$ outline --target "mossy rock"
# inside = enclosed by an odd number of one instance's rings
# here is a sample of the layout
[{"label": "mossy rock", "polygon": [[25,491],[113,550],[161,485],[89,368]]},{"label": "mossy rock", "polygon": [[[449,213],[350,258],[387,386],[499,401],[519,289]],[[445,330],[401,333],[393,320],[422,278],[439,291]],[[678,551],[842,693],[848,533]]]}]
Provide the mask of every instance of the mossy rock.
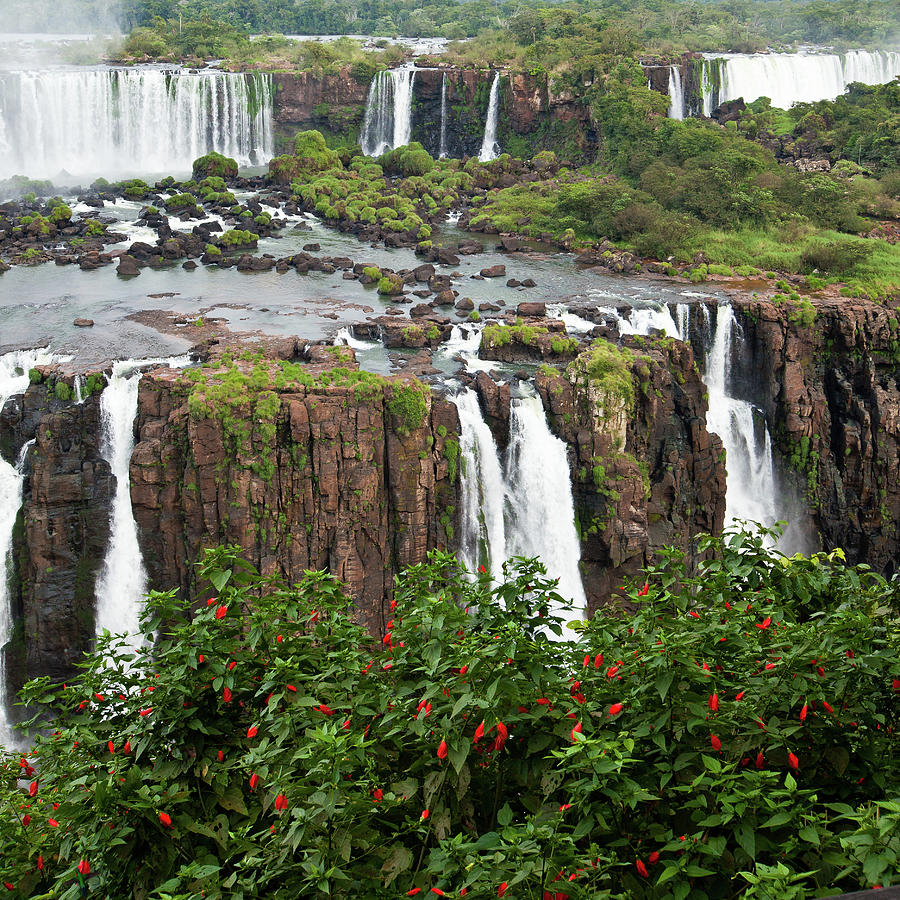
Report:
[{"label": "mossy rock", "polygon": [[235,160],[216,152],[211,152],[195,160],[192,166],[193,179],[200,180],[208,177],[231,178],[238,176],[238,165]]}]

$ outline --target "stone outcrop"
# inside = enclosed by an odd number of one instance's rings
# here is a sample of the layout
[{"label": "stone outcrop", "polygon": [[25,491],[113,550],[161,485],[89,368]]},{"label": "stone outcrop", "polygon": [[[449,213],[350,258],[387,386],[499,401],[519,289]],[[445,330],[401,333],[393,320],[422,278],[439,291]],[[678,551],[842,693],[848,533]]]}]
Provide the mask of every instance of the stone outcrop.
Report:
[{"label": "stone outcrop", "polygon": [[686,551],[689,564],[696,561],[695,536],[721,530],[725,507],[725,465],[721,440],[706,430],[706,395],[689,346],[666,338],[625,337],[623,349],[601,341],[600,351],[588,350],[562,373],[545,368],[538,373],[536,382],[555,433],[569,445],[574,499],[582,552],[582,569],[590,611],[594,611],[618,593],[624,576],[636,574],[663,546],[674,546]]},{"label": "stone outcrop", "polygon": [[[204,547],[223,542],[239,544],[259,570],[297,581],[306,569],[328,569],[348,585],[361,620],[375,633],[382,632],[394,574],[424,560],[429,549],[446,548],[453,533],[456,485],[452,483],[444,439],[459,432],[455,406],[431,397],[427,389],[407,381],[377,379],[363,390],[353,384],[322,383],[275,390],[266,401],[274,403],[263,422],[253,412],[252,400],[231,410],[237,421],[197,408],[173,372],[146,375],[140,386],[136,445],[131,465],[133,511],[140,530],[146,564],[153,586],[196,590],[192,565]],[[411,421],[405,405],[414,392],[428,405],[420,421]],[[243,422],[253,423],[247,434],[240,434]]]},{"label": "stone outcrop", "polygon": [[99,395],[89,396],[80,404],[59,397],[70,397],[72,378],[64,379],[47,369],[42,382],[30,385],[24,395],[10,399],[0,415],[0,447],[6,460],[14,463],[19,449],[31,440],[35,442],[28,455],[22,507],[14,533],[11,601],[16,630],[6,653],[9,689],[14,692],[27,678],[45,675],[60,679],[70,674],[73,666],[92,645],[94,633],[94,588],[108,542],[110,502],[116,486],[108,464],[101,456],[101,420]]},{"label": "stone outcrop", "polygon": [[817,300],[804,309],[788,301],[777,305],[769,301],[737,298],[732,302],[743,331],[743,340],[733,343],[734,360],[732,371],[742,374],[731,387],[734,394],[761,406],[767,416],[784,478],[793,479],[807,499],[808,522],[824,548],[842,547],[852,562],[865,562],[881,573],[895,574],[900,556],[897,531],[900,507],[900,316],[891,308],[874,303],[840,298]]}]

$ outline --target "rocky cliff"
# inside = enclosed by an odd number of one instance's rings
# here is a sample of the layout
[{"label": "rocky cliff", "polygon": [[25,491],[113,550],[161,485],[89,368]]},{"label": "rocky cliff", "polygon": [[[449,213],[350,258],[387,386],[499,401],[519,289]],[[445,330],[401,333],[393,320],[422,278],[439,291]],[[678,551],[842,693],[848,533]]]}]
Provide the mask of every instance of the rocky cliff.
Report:
[{"label": "rocky cliff", "polygon": [[554,430],[569,446],[575,504],[582,547],[582,570],[591,611],[605,604],[621,584],[623,576],[634,574],[664,545],[683,549],[692,563],[696,535],[721,531],[725,508],[725,457],[720,439],[706,430],[706,393],[689,346],[661,336],[653,338],[627,337],[621,343],[598,341],[562,372],[543,366],[536,381]]},{"label": "rocky cliff", "polygon": [[28,455],[23,502],[14,534],[11,593],[15,632],[5,655],[10,690],[16,690],[27,678],[42,675],[64,678],[91,644],[94,632],[94,586],[108,542],[110,501],[116,487],[108,465],[101,455],[101,421],[99,395],[89,396],[81,405],[70,400],[72,379],[64,379],[53,369],[38,370],[42,380],[29,386],[24,395],[7,402],[0,416],[0,444],[4,458],[13,463],[21,447],[31,440],[35,442]]},{"label": "rocky cliff", "polygon": [[900,509],[900,312],[875,303],[845,299],[817,300],[804,306],[791,303],[737,298],[733,304],[744,338],[733,343],[733,371],[739,374],[731,388],[735,395],[750,400],[766,411],[784,478],[797,484],[807,499],[808,522],[824,548],[843,547],[852,562],[866,562],[879,572],[894,574],[900,554],[897,531]]}]

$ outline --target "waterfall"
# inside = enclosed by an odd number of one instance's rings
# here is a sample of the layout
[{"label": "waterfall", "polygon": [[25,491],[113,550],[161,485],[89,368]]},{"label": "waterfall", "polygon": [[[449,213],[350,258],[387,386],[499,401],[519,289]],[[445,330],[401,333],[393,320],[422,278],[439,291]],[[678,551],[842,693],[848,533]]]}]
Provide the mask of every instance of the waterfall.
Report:
[{"label": "waterfall", "polygon": [[193,159],[215,150],[245,166],[265,164],[274,152],[272,80],[267,74],[242,75],[216,71],[199,74],[146,68],[24,71],[0,73],[0,135],[0,179],[16,174],[53,178],[62,173],[83,177],[101,174],[107,177],[190,171]]},{"label": "waterfall", "polygon": [[439,153],[439,158],[447,158],[447,77],[445,72],[442,76],[441,99],[441,123]]},{"label": "waterfall", "polygon": [[728,395],[732,341],[737,327],[731,305],[718,306],[713,342],[708,354],[704,380],[709,391],[708,430],[721,436],[726,452],[726,527],[740,519],[772,526],[779,518],[771,439],[763,417],[751,404]]},{"label": "waterfall", "polygon": [[[551,578],[559,578],[558,591],[567,601],[558,611],[563,617],[583,619],[587,609],[580,571],[580,544],[576,529],[566,444],[550,432],[539,396],[532,394],[512,401],[509,444],[505,460],[501,461],[494,438],[481,413],[476,393],[470,388],[455,397],[460,419],[461,481],[462,503],[459,560],[470,573],[481,566],[498,575],[505,560],[513,556],[540,556]],[[575,634],[565,631],[567,637],[574,638]]]},{"label": "waterfall", "polygon": [[681,72],[679,66],[674,65],[669,67],[668,93],[670,98],[669,117],[679,120],[684,119],[685,100]]},{"label": "waterfall", "polygon": [[387,151],[408,144],[411,136],[413,87],[416,69],[410,65],[399,68],[381,71],[374,76],[369,90],[360,141],[363,152],[366,156],[377,157]]},{"label": "waterfall", "polygon": [[137,411],[139,382],[142,374],[141,367],[161,362],[173,368],[185,366],[190,361],[186,356],[175,359],[129,360],[115,363],[107,385],[101,396],[102,439],[101,452],[117,482],[111,510],[109,543],[96,587],[96,633],[106,630],[114,634],[129,634],[134,645],[140,642],[139,623],[146,585],[146,573],[138,539],[137,525],[133,516],[130,491],[130,462],[134,444],[134,421]]},{"label": "waterfall", "polygon": [[499,149],[496,138],[499,104],[499,90],[500,74],[498,70],[495,74],[490,93],[489,103],[482,146],[479,155],[479,160],[483,162],[491,161],[497,157]]},{"label": "waterfall", "polygon": [[[512,401],[509,444],[506,463],[506,510],[508,519],[506,555],[540,556],[550,576],[559,578],[558,592],[569,601],[567,605],[553,611],[563,614],[564,620],[585,618],[587,606],[580,571],[580,544],[575,525],[575,514],[566,444],[550,432],[541,400],[536,394]],[[567,633],[569,639],[575,639],[575,634]]]},{"label": "waterfall", "polygon": [[[849,85],[855,82],[871,85],[888,83],[900,74],[900,52],[855,50],[840,54],[817,52],[713,55],[709,53],[703,63],[702,86],[704,115],[709,116],[718,104],[741,97],[747,104],[763,96],[770,98],[773,106],[786,109],[799,102],[811,102],[834,99],[844,93]],[[669,92],[671,102],[670,115],[675,104],[674,81],[670,73]]]},{"label": "waterfall", "polygon": [[494,438],[482,415],[475,390],[467,389],[455,398],[460,420],[461,487],[462,501],[460,514],[461,534],[459,560],[469,572],[475,572],[480,565],[493,572],[498,572],[506,556],[506,540],[504,520],[504,481],[502,467]]}]

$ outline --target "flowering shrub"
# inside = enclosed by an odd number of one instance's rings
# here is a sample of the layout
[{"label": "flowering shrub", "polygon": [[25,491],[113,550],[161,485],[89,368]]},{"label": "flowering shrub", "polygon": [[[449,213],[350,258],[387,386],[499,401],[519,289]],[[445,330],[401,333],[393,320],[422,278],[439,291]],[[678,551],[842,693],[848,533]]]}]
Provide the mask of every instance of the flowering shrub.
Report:
[{"label": "flowering shrub", "polygon": [[465,580],[451,556],[437,554],[399,578],[381,641],[352,622],[352,608],[335,578],[314,572],[291,589],[256,575],[231,547],[208,551],[199,571],[214,593],[191,608],[171,592],[150,594],[143,629],[157,641],[132,652],[124,640],[106,637],[67,686],[32,681],[22,694],[44,728],[27,756],[5,756],[0,771],[0,878],[13,896],[359,898],[454,896],[481,898],[801,897],[890,883],[900,867],[900,749],[895,733],[900,715],[897,585],[843,564],[840,554],[788,559],[767,553],[760,538],[737,534],[705,541],[709,560],[690,578],[674,550],[627,592],[634,614],[596,614],[576,646],[551,639],[560,626],[548,610],[560,601],[537,561],[516,560],[501,583]]}]

